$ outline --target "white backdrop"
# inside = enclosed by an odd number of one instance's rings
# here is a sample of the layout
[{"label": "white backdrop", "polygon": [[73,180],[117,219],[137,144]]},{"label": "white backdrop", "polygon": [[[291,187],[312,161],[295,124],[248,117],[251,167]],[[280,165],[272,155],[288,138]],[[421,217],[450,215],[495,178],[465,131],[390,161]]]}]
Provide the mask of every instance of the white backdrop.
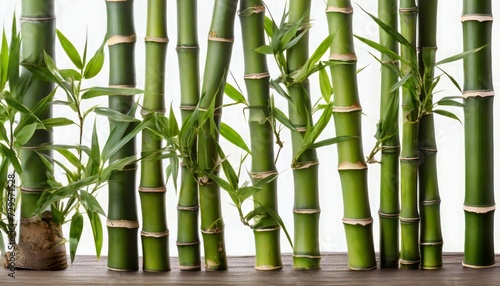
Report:
[{"label": "white backdrop", "polygon": [[[462,207],[464,196],[464,160],[463,127],[459,122],[436,116],[436,135],[439,152],[438,157],[439,179],[442,202],[441,208],[444,243],[444,251],[462,252],[464,240],[464,217]],[[322,211],[320,221],[320,247],[323,252],[348,251],[341,219],[343,211],[341,190],[337,169],[337,152],[335,146],[318,149],[320,161],[320,199]],[[104,0],[56,0],[57,26],[82,52],[87,31],[90,52],[98,48],[106,33],[106,13]],[[359,75],[359,93],[364,112],[363,123],[363,136],[365,155],[370,151],[374,143],[375,126],[379,116],[379,96],[380,66],[368,53],[371,49],[356,40],[356,51],[359,59],[358,68],[368,66]],[[439,5],[438,38],[438,60],[462,52],[462,32],[460,19],[463,1],[452,0],[441,0]],[[252,231],[240,223],[236,210],[231,204],[230,198],[222,190],[222,205],[226,229],[225,236],[228,255],[251,255],[255,254]],[[279,212],[293,238],[293,181],[290,167],[291,157],[290,133],[284,130],[282,134],[285,144],[277,166],[280,173],[278,180],[279,192]],[[179,102],[178,66],[175,48],[177,39],[176,28],[176,1],[170,0],[168,4],[168,30],[170,41],[168,48],[166,86],[167,90],[166,103],[177,109]],[[144,38],[146,27],[146,0],[135,0],[135,19],[137,38],[136,53],[137,87],[144,87]],[[377,5],[375,0],[354,0],[354,33],[378,41],[378,28],[356,4],[373,14],[377,13]],[[313,22],[310,41],[311,51],[328,35],[324,0],[313,0],[312,16]],[[202,0],[198,5],[201,72],[204,66],[208,28],[210,24],[213,1]],[[379,204],[379,165],[369,165],[369,190],[372,215],[374,219],[375,246],[377,251],[379,241],[377,212]],[[243,57],[239,21],[236,17],[235,38],[231,70],[239,85],[243,88]],[[167,194],[168,219],[171,255],[178,256],[175,245],[176,234],[176,193],[170,181]],[[240,106],[224,109],[223,120],[243,134],[245,141],[249,142],[248,129]],[[20,1],[0,0],[0,13],[3,25],[9,32],[13,12],[20,14]],[[89,223],[85,220],[85,228],[77,254],[94,254],[94,245]],[[73,127],[57,130],[54,142],[77,144],[77,130]],[[444,78],[437,89],[441,91],[436,97],[459,95],[459,91]],[[266,1],[270,11],[277,20],[281,18],[285,0]],[[87,82],[86,86],[96,85],[105,86],[108,81],[108,61],[97,78]],[[445,69],[461,83],[463,79],[461,62],[447,65]],[[57,64],[61,69],[73,66],[57,43]],[[223,141],[232,163],[237,164],[240,157],[240,151]],[[103,143],[109,128],[105,118],[98,118],[99,134]],[[310,78],[313,102],[320,97],[317,76]],[[98,197],[104,209],[107,209],[107,190],[102,188]],[[493,50],[497,51],[499,28],[494,21]],[[500,66],[500,54],[494,53],[493,64],[495,78]],[[334,136],[333,120],[322,135],[323,139]],[[54,110],[55,116],[73,116],[69,111],[62,108]],[[282,234],[282,252],[292,252],[291,247]],[[87,134],[84,140],[89,145],[92,120],[88,120],[86,128]],[[278,71],[270,56],[269,65],[272,76],[278,76]],[[499,157],[500,152],[495,153],[495,175],[500,174]],[[500,244],[500,222],[496,220],[496,246]],[[277,104],[286,112],[286,102],[276,95]],[[500,13],[500,1],[493,1],[494,15]],[[107,236],[106,229],[102,255],[107,255]],[[87,104],[106,104],[106,99],[100,99]],[[495,148],[499,148],[500,141],[496,132]],[[498,100],[494,102],[496,111],[500,108]],[[499,89],[499,82],[495,79],[495,89]],[[462,117],[461,109],[455,109],[458,115]],[[64,230],[68,236],[69,223]],[[234,84],[234,80],[229,77],[228,82]],[[500,125],[496,116],[495,126]],[[247,211],[252,206],[248,202]]]}]

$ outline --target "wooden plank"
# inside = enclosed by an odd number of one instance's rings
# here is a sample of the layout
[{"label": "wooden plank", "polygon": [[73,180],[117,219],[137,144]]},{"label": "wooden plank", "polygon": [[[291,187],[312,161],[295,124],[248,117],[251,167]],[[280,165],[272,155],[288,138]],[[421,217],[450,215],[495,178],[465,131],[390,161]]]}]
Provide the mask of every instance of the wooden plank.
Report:
[{"label": "wooden plank", "polygon": [[[98,261],[93,256],[77,256],[73,265],[63,271],[38,271],[16,270],[14,279],[7,276],[9,272],[5,269],[0,270],[0,285],[129,285],[282,285],[394,285],[398,284],[411,285],[470,285],[500,285],[500,262],[495,267],[487,269],[468,269],[461,266],[462,254],[444,254],[444,268],[440,270],[389,270],[351,271],[346,268],[347,254],[325,254],[322,259],[322,269],[310,271],[293,271],[291,264],[291,256],[286,254],[283,258],[284,266],[282,270],[269,272],[265,271],[257,271],[253,268],[254,258],[249,256],[245,257],[228,257],[229,270],[221,272],[208,272],[204,271],[192,272],[182,272],[178,270],[177,258],[171,258],[172,271],[164,273],[126,272],[107,271],[105,256]],[[500,261],[499,255],[496,261]]]}]

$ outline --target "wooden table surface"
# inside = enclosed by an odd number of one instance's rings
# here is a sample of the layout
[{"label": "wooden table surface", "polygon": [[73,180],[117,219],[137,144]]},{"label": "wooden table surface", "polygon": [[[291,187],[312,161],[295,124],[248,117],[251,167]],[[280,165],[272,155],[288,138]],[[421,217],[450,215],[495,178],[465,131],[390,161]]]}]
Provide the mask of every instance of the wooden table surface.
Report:
[{"label": "wooden table surface", "polygon": [[371,285],[423,285],[427,286],[440,285],[500,285],[500,255],[496,257],[497,263],[495,267],[487,269],[468,269],[461,266],[462,254],[454,254],[448,253],[444,255],[444,268],[439,270],[389,270],[351,271],[346,268],[347,254],[329,253],[322,257],[322,270],[302,271],[292,271],[290,255],[283,255],[283,269],[278,271],[257,271],[253,268],[254,264],[254,257],[228,257],[229,270],[220,272],[208,272],[204,271],[190,272],[182,272],[177,269],[177,258],[171,258],[172,271],[163,273],[127,272],[118,272],[107,270],[105,256],[98,261],[92,256],[77,256],[73,265],[62,271],[38,271],[16,270],[14,278],[9,277],[6,269],[0,270],[0,285],[263,285]]}]

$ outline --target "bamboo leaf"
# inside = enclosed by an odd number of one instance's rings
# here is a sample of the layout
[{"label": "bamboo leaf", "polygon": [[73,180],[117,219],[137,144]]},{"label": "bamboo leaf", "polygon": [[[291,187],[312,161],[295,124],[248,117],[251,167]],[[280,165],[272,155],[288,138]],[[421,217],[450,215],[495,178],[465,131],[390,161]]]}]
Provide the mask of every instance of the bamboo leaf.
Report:
[{"label": "bamboo leaf", "polygon": [[100,217],[98,213],[88,212],[87,210],[87,214],[89,218],[91,224],[94,241],[96,252],[97,259],[101,258],[100,257],[101,252],[103,243],[103,232],[102,223]]},{"label": "bamboo leaf", "polygon": [[0,54],[0,61],[1,59],[0,66],[0,87],[2,87],[3,88],[8,78],[9,58],[9,49],[5,31],[4,29],[2,35],[2,40]]},{"label": "bamboo leaf", "polygon": [[67,81],[69,82],[74,81],[81,81],[81,74],[77,71],[73,69],[61,69],[60,72],[61,76]]},{"label": "bamboo leaf", "polygon": [[273,47],[269,45],[264,45],[255,49],[255,53],[256,52],[267,55],[272,55],[274,52]]},{"label": "bamboo leaf", "polygon": [[269,36],[267,37],[273,38],[275,33],[279,29],[275,23],[272,19],[266,16],[264,20],[264,26],[266,33]]},{"label": "bamboo leaf", "polygon": [[139,133],[149,124],[150,118],[145,118],[142,122],[138,124],[135,128],[128,133],[115,144],[111,146],[108,142],[113,143],[113,142],[108,141],[105,145],[101,154],[101,158],[105,161],[106,161],[126,144],[131,140]]},{"label": "bamboo leaf", "polygon": [[104,55],[104,51],[105,41],[103,41],[103,42],[99,48],[91,59],[85,67],[84,72],[84,78],[89,79],[95,77],[101,70],[103,66],[105,57]]},{"label": "bamboo leaf", "polygon": [[400,79],[397,83],[393,85],[389,91],[391,93],[397,91],[400,87],[404,85],[413,77],[412,73],[407,73],[404,77]]},{"label": "bamboo leaf", "polygon": [[88,211],[99,214],[105,216],[105,213],[101,206],[95,197],[91,194],[84,190],[80,190],[80,197],[82,200],[82,204],[85,208]]},{"label": "bamboo leaf", "polygon": [[77,125],[75,122],[67,118],[59,117],[55,118],[49,118],[42,120],[43,125],[47,128],[52,127],[58,127],[72,125]]},{"label": "bamboo leaf", "polygon": [[463,107],[464,105],[464,104],[451,99],[446,98],[442,98],[442,99],[435,103],[438,105],[442,106],[446,106]]},{"label": "bamboo leaf", "polygon": [[95,106],[94,111],[97,115],[104,116],[108,117],[109,120],[117,122],[140,122],[140,120],[134,117],[130,116],[127,115],[115,110],[105,107],[96,107]]},{"label": "bamboo leaf", "polygon": [[392,38],[402,44],[409,47],[412,47],[412,44],[402,35],[397,31],[395,30],[390,26],[385,23],[384,22],[373,15],[369,13],[362,8],[360,6],[360,9],[364,12],[377,23],[377,25],[385,31]]},{"label": "bamboo leaf", "polygon": [[285,114],[285,113],[278,108],[276,107],[272,108],[273,116],[276,119],[282,124],[288,128],[293,131],[294,131],[298,130],[296,128],[290,120]]},{"label": "bamboo leaf", "polygon": [[118,95],[123,96],[131,96],[137,94],[142,94],[144,91],[140,89],[134,88],[124,88],[104,87],[92,87],[86,90],[85,90],[83,94],[82,95],[82,99],[88,99],[101,96],[114,96]]},{"label": "bamboo leaf", "polygon": [[293,104],[293,102],[291,98],[285,90],[281,87],[279,82],[276,80],[271,80],[270,83],[271,87],[274,89],[290,103]]},{"label": "bamboo leaf", "polygon": [[64,35],[60,30],[55,31],[59,40],[66,54],[77,68],[79,69],[83,69],[83,64],[80,56],[77,50],[74,46]]},{"label": "bamboo leaf", "polygon": [[475,53],[488,46],[490,44],[486,44],[478,48],[463,52],[444,59],[436,63],[436,66],[439,65],[450,63],[455,61],[463,59],[468,56]]},{"label": "bamboo leaf", "polygon": [[328,146],[351,140],[359,137],[353,136],[338,136],[340,137],[335,137],[319,141],[309,145],[307,148],[307,150],[312,149],[316,149],[322,147]]},{"label": "bamboo leaf", "polygon": [[57,225],[61,225],[64,223],[65,217],[64,219],[64,215],[53,203],[51,206],[51,213],[53,222]]},{"label": "bamboo leaf", "polygon": [[2,153],[10,162],[14,168],[17,174],[22,174],[22,170],[21,165],[17,156],[15,152],[3,144],[0,143],[0,148]]},{"label": "bamboo leaf", "polygon": [[73,263],[76,252],[81,236],[83,229],[83,219],[82,215],[78,212],[76,212],[73,216],[71,220],[70,229],[70,237],[69,241],[70,245],[70,253],[71,263]]},{"label": "bamboo leaf", "polygon": [[283,230],[284,231],[289,243],[293,250],[293,244],[291,238],[283,221],[276,211],[263,205],[261,205],[264,209],[275,221]]},{"label": "bamboo leaf", "polygon": [[239,103],[243,103],[246,105],[248,105],[246,100],[242,93],[238,91],[235,87],[228,83],[226,83],[225,86],[224,91],[226,95],[227,95],[236,102]]},{"label": "bamboo leaf", "polygon": [[98,170],[100,166],[100,161],[101,163],[99,144],[97,130],[96,126],[96,122],[94,121],[92,136],[91,146],[89,159],[87,163],[87,168],[85,168],[85,173],[88,175],[94,175],[98,173]]},{"label": "bamboo leaf", "polygon": [[253,186],[249,186],[247,187],[243,187],[237,190],[237,193],[241,202],[243,202],[257,193],[257,192],[262,191],[262,188],[260,188]]},{"label": "bamboo leaf", "polygon": [[438,66],[435,66],[444,73],[450,80],[459,91],[462,92],[462,88],[461,87],[455,79],[455,78],[442,69]]},{"label": "bamboo leaf", "polygon": [[32,123],[32,124],[25,126],[21,129],[17,128],[16,129],[14,133],[15,138],[18,143],[22,145],[24,145],[31,139],[37,128],[38,123]]},{"label": "bamboo leaf", "polygon": [[220,126],[220,134],[227,140],[231,143],[245,151],[249,153],[251,153],[251,152],[247,145],[244,141],[242,137],[232,128],[228,125],[221,121]]},{"label": "bamboo leaf", "polygon": [[407,65],[411,65],[411,62],[404,58],[403,58],[396,53],[390,49],[378,43],[373,41],[366,38],[355,35],[353,35],[353,36],[370,47],[391,58],[391,60],[398,60],[402,63]]},{"label": "bamboo leaf", "polygon": [[433,113],[435,113],[458,121],[462,124],[461,120],[453,113],[445,110],[441,110],[440,109],[436,110],[433,110]]},{"label": "bamboo leaf", "polygon": [[171,104],[170,108],[169,121],[169,128],[171,137],[174,137],[178,135],[180,130],[179,129],[177,120],[173,109]]},{"label": "bamboo leaf", "polygon": [[321,69],[319,72],[319,82],[322,95],[322,96],[326,103],[328,103],[331,101],[331,97],[333,93],[333,89],[331,85],[330,80],[327,73],[325,69]]}]

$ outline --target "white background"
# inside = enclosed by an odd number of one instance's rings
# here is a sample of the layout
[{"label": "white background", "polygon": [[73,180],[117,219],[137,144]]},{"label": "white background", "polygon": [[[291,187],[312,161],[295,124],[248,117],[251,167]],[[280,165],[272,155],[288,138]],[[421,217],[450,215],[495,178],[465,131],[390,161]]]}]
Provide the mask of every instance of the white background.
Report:
[{"label": "white background", "polygon": [[[464,196],[464,160],[463,127],[459,122],[436,116],[436,135],[439,152],[438,157],[439,180],[442,202],[442,225],[444,240],[444,251],[462,252],[464,240],[464,217],[462,208]],[[322,211],[320,221],[320,247],[323,252],[347,251],[345,236],[341,221],[343,211],[340,182],[337,170],[337,155],[336,146],[318,149],[320,161],[320,199]],[[93,51],[99,47],[106,33],[106,13],[104,0],[56,0],[57,26],[76,46],[82,53],[86,34],[88,32],[89,51]],[[359,75],[359,92],[364,114],[363,121],[363,138],[365,154],[370,151],[374,143],[375,125],[379,117],[379,96],[380,66],[368,53],[371,49],[356,40],[356,51],[359,59],[358,68],[368,66]],[[438,60],[462,52],[462,32],[460,19],[463,1],[452,0],[441,0],[439,5],[438,38]],[[222,190],[222,204],[226,230],[227,255],[251,255],[255,254],[252,231],[240,223],[237,213],[228,196]],[[291,145],[289,132],[285,130],[281,134],[286,143],[278,162],[279,212],[293,238],[293,183],[291,167]],[[178,67],[175,47],[177,39],[176,22],[176,1],[168,0],[168,30],[170,41],[167,58],[166,93],[166,106],[172,105],[178,114],[179,98]],[[146,0],[136,0],[135,5],[135,21],[137,36],[136,53],[137,87],[144,87],[144,39],[146,27]],[[354,2],[354,33],[378,41],[378,28],[356,4],[373,14],[377,13],[377,0],[359,0]],[[325,12],[325,1],[313,0],[311,17],[314,21],[310,39],[311,51],[328,35]],[[201,69],[203,73],[208,30],[210,23],[213,1],[199,1],[198,17]],[[379,242],[377,212],[379,204],[379,165],[369,165],[369,191],[376,250]],[[239,18],[235,20],[235,41],[231,66],[231,71],[243,89],[243,58]],[[175,241],[177,234],[176,227],[176,193],[170,181],[167,194],[168,219],[171,256],[177,256]],[[241,106],[224,109],[223,121],[239,131],[249,144],[248,130]],[[4,27],[9,31],[13,12],[20,14],[20,1],[0,0],[0,13]],[[85,228],[77,254],[94,254],[94,245],[89,223],[85,220]],[[75,127],[56,130],[55,142],[76,144],[78,136]],[[461,95],[444,77],[437,89],[441,91],[434,97]],[[266,1],[273,16],[279,21],[286,1],[282,0]],[[459,83],[463,82],[462,63],[446,64],[445,69],[456,78]],[[106,86],[108,81],[108,64],[107,59],[103,70],[97,78],[84,84]],[[57,42],[57,63],[60,68],[73,67]],[[99,134],[103,143],[110,128],[105,118],[97,118]],[[232,162],[236,165],[241,155],[239,150],[223,142]],[[320,98],[317,76],[310,78],[312,88],[311,93],[314,102]],[[106,211],[108,203],[106,189],[102,189],[97,197]],[[333,120],[320,138],[326,139],[335,136]],[[495,79],[498,71],[500,55],[496,52],[493,57],[493,74]],[[55,116],[74,117],[69,111],[58,107],[54,112]],[[497,51],[498,41],[498,27],[495,21],[492,49]],[[289,254],[292,250],[283,234],[282,239],[282,251]],[[85,143],[90,144],[90,129],[93,123],[92,119],[87,122]],[[273,77],[279,76],[276,67],[270,56],[269,67]],[[496,246],[500,243],[500,223],[496,220]],[[277,103],[286,113],[286,102],[276,94]],[[495,155],[496,176],[500,171],[498,151]],[[500,12],[499,1],[493,1],[494,15]],[[107,103],[105,98],[88,103],[88,106]],[[102,254],[107,255],[107,235],[104,229],[105,235]],[[70,232],[68,223],[64,229],[66,236]],[[454,109],[456,113],[462,118],[462,110]],[[498,99],[495,103],[495,110],[499,110]],[[500,140],[496,140],[495,148],[499,148]],[[251,203],[247,203],[246,210],[251,209]],[[234,80],[229,77],[228,82],[234,84]],[[495,90],[500,82],[495,80]],[[498,127],[498,116],[494,124]]]}]

